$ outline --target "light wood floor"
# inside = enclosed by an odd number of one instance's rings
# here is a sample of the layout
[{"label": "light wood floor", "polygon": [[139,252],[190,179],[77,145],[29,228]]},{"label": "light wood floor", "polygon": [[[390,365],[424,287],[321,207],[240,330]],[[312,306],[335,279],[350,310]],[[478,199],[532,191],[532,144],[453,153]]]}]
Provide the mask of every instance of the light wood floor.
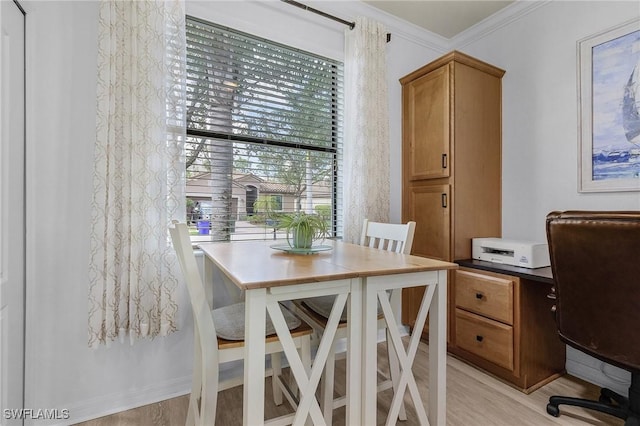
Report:
[{"label": "light wood floor", "polygon": [[[545,408],[550,395],[574,396],[597,399],[599,388],[576,378],[566,375],[528,395],[522,393],[498,380],[449,355],[447,375],[447,426],[513,426],[572,425],[621,426],[624,422],[607,415],[580,408],[561,406],[561,415],[557,418],[547,415]],[[77,424],[83,426],[164,426],[184,425],[188,403],[188,395]],[[242,425],[242,387],[237,387],[220,393],[218,401],[217,425]],[[414,368],[417,382],[426,406],[428,397],[427,382],[428,346],[421,342]],[[390,390],[378,394],[378,424],[384,424],[384,417],[391,401],[392,394]],[[267,417],[273,417],[291,412],[286,402],[280,408],[273,405],[272,396],[268,394],[265,401],[265,409]],[[408,392],[405,398],[409,420],[398,424],[408,426],[418,424]],[[336,373],[337,391],[344,392],[344,379],[341,384],[338,379],[344,375],[344,361],[339,361]],[[334,411],[333,425],[345,426],[345,412],[343,408]],[[386,359],[384,344],[379,344],[380,360]],[[270,390],[270,384],[266,383],[265,389]]]}]

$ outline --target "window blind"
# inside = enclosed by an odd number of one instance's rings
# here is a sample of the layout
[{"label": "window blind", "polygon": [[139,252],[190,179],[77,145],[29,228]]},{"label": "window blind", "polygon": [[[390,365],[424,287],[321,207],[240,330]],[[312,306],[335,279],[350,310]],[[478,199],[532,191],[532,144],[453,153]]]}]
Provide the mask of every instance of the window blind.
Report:
[{"label": "window blind", "polygon": [[186,145],[187,213],[193,241],[283,238],[285,234],[277,228],[282,215],[298,212],[321,215],[329,224],[333,236],[338,236],[342,227],[340,207],[341,183],[343,70],[342,63],[188,16],[186,23],[187,53],[187,137]]}]

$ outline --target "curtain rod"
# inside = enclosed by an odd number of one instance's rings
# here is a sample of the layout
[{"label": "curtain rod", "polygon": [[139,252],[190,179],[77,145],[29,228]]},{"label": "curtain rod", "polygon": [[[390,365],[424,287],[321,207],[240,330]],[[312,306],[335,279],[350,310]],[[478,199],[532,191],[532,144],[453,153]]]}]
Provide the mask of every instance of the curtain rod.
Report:
[{"label": "curtain rod", "polygon": [[[356,26],[355,22],[351,22],[329,14],[319,10],[298,2],[293,0],[280,0],[285,3],[316,14],[331,20],[336,21],[343,24],[347,26],[352,30]],[[390,42],[391,38],[391,34],[387,32],[387,42]]]},{"label": "curtain rod", "polygon": [[341,23],[347,26],[352,30],[355,26],[355,22],[350,22],[329,14],[303,4],[293,0],[280,0],[283,2],[302,9],[319,15],[324,17]]}]

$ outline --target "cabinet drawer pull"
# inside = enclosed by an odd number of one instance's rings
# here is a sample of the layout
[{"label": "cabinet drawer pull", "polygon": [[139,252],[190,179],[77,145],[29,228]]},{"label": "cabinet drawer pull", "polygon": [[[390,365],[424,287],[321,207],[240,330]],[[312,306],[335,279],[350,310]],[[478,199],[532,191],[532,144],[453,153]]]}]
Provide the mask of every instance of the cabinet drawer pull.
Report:
[{"label": "cabinet drawer pull", "polygon": [[445,169],[448,167],[447,154],[445,153],[443,154],[442,155],[442,168]]},{"label": "cabinet drawer pull", "polygon": [[446,193],[442,193],[441,197],[442,199],[442,207],[445,208],[447,207],[447,195]]},{"label": "cabinet drawer pull", "polygon": [[478,342],[482,342],[484,338],[482,338],[484,337],[480,335],[476,335],[476,339]]},{"label": "cabinet drawer pull", "polygon": [[477,298],[475,299],[481,300],[483,298],[483,294],[479,292],[477,292],[475,296]]}]

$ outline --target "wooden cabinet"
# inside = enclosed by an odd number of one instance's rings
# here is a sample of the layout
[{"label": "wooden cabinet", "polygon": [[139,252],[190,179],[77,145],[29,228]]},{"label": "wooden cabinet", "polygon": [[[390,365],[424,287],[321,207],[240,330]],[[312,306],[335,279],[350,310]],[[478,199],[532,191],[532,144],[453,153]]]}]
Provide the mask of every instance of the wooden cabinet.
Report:
[{"label": "wooden cabinet", "polygon": [[[401,79],[403,98],[403,182],[402,221],[416,221],[412,254],[449,261],[471,258],[471,239],[477,237],[501,237],[501,81],[504,71],[459,52],[452,52]],[[565,350],[557,335],[554,319],[550,309],[553,302],[545,297],[551,290],[552,280],[546,276],[540,281],[526,274],[506,274],[472,268],[462,268],[449,273],[448,300],[448,349],[452,353],[508,382],[527,393],[548,382],[564,372]],[[402,321],[413,327],[424,288],[403,289]]]},{"label": "wooden cabinet", "polygon": [[[471,258],[471,237],[501,237],[501,78],[505,71],[458,52],[452,52],[402,78],[403,114],[403,182],[402,221],[417,221],[412,254],[449,261]],[[413,325],[417,311],[414,301],[419,299],[423,288],[403,290],[402,320],[406,324]],[[454,314],[450,308],[449,317],[451,322]]]},{"label": "wooden cabinet", "polygon": [[453,294],[454,317],[450,324],[453,328],[449,348],[450,352],[510,383],[525,393],[529,393],[564,373],[565,361],[565,347],[559,339],[551,308],[553,302],[545,296],[550,293],[552,284],[504,274],[468,268],[461,268],[453,272],[452,290]]}]

